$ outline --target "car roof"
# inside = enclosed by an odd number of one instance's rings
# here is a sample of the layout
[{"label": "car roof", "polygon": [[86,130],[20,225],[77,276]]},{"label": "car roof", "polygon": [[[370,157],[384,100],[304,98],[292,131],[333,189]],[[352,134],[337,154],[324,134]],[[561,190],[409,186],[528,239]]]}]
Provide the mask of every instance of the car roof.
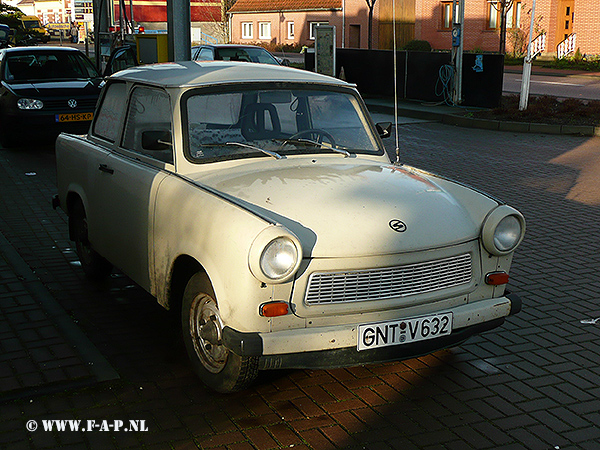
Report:
[{"label": "car roof", "polygon": [[35,53],[52,51],[53,52],[73,52],[82,53],[81,51],[75,48],[70,47],[50,46],[23,46],[19,47],[14,47],[2,49],[3,52],[7,53]]},{"label": "car roof", "polygon": [[335,78],[304,70],[266,64],[250,64],[242,62],[218,61],[183,61],[185,62],[165,63],[132,67],[116,73],[111,78],[143,83],[166,87],[178,87],[205,86],[222,84],[264,82],[282,82],[324,84],[338,86],[353,87],[353,85]]},{"label": "car roof", "polygon": [[198,45],[191,47],[195,49],[203,47],[216,48],[250,48],[259,49],[267,51],[266,49],[260,46],[244,44],[201,44],[203,45]]}]

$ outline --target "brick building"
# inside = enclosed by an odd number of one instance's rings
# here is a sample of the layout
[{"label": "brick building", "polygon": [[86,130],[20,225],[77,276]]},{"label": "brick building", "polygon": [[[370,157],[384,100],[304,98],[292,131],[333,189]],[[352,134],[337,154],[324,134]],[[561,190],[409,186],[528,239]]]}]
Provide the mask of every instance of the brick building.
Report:
[{"label": "brick building", "polygon": [[[600,21],[598,21],[598,0],[536,0],[534,35],[546,32],[546,48],[545,55],[556,56],[557,46],[568,37],[575,34],[574,49],[579,48],[582,54],[600,54]],[[500,15],[497,9],[498,0],[465,0],[464,45],[466,50],[497,51],[499,46]],[[435,49],[449,49],[451,44],[452,14],[452,0],[408,0],[415,1],[415,38],[429,41]],[[530,26],[532,0],[516,0],[507,14],[507,52],[525,48]]]},{"label": "brick building", "polygon": [[[231,41],[238,43],[253,43],[279,45],[311,45],[314,41],[314,27],[321,23],[336,26],[337,47],[368,48],[368,9],[366,0],[238,0],[229,11]],[[379,36],[378,32],[379,2],[374,4],[374,14],[372,38],[373,48],[378,48]]]},{"label": "brick building", "polygon": [[[368,39],[368,9],[366,0],[238,0],[229,11],[231,41],[236,42],[271,44],[290,44],[309,45],[313,43],[313,28],[318,22],[336,26],[337,47],[366,48]],[[581,53],[591,55],[600,55],[600,20],[597,20],[599,0],[536,0],[535,34],[546,32],[546,55],[555,56],[559,44],[567,37],[575,35],[571,50],[580,49]],[[452,24],[452,0],[396,0],[396,32],[398,47],[412,39],[426,40],[436,49],[450,49]],[[465,50],[498,51],[499,47],[500,14],[497,8],[500,0],[465,0],[465,21],[463,29]],[[521,53],[526,48],[531,18],[531,0],[515,0],[507,15],[506,51]],[[377,0],[374,5],[372,43],[373,48],[392,49],[392,10],[394,2],[390,0]]]}]

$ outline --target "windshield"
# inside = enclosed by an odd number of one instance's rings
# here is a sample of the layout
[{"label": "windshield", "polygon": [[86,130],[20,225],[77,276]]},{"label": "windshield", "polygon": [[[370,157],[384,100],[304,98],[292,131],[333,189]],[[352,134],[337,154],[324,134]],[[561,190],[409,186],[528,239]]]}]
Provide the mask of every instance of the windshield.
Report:
[{"label": "windshield", "polygon": [[22,21],[24,28],[30,30],[30,29],[41,28],[41,25],[39,21],[35,20],[22,20]]},{"label": "windshield", "polygon": [[187,98],[188,137],[186,150],[193,161],[202,162],[258,156],[275,153],[273,156],[326,153],[347,156],[354,153],[373,154],[383,153],[357,98],[352,93],[330,90],[313,90],[290,88],[275,89],[255,89],[192,95]]},{"label": "windshield", "polygon": [[3,79],[10,83],[46,80],[93,78],[100,76],[91,62],[82,55],[76,52],[35,52],[30,53],[25,53],[11,54],[7,57]]},{"label": "windshield", "polygon": [[272,55],[262,48],[242,47],[224,47],[222,48],[215,48],[215,60],[238,61],[270,64],[273,64],[279,65],[279,63]]}]

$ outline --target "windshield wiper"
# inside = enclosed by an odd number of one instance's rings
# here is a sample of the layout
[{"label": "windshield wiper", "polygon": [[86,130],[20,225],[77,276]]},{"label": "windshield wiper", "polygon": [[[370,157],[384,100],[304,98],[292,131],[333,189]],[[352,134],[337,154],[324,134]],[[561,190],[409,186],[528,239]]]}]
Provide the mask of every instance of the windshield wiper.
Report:
[{"label": "windshield wiper", "polygon": [[[299,138],[296,142],[307,143],[309,143],[318,147],[325,148],[332,150],[334,152],[345,155],[343,156],[345,157],[349,157],[352,155],[347,150],[336,148],[329,144],[324,142],[320,143],[319,142],[308,139],[303,138]],[[285,141],[288,142],[290,141]]]},{"label": "windshield wiper", "polygon": [[254,146],[242,143],[234,142],[228,142],[224,145],[233,146],[237,146],[250,149],[257,150],[267,155],[275,158],[276,159],[283,159],[283,156],[275,152],[274,152]]}]

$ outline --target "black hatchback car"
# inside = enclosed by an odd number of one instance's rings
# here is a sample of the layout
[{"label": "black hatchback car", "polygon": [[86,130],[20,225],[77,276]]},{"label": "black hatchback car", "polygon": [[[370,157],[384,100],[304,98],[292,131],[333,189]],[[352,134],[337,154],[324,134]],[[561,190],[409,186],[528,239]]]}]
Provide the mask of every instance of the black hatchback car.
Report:
[{"label": "black hatchback car", "polygon": [[250,62],[277,65],[289,65],[280,60],[264,48],[258,46],[230,44],[220,44],[208,45],[192,46],[192,60],[205,61],[217,60]]},{"label": "black hatchback car", "polygon": [[16,146],[31,141],[51,141],[62,131],[78,134],[85,134],[93,117],[93,112],[103,84],[103,79],[90,60],[80,50],[64,47],[14,47],[0,50],[0,144],[4,147]]}]

